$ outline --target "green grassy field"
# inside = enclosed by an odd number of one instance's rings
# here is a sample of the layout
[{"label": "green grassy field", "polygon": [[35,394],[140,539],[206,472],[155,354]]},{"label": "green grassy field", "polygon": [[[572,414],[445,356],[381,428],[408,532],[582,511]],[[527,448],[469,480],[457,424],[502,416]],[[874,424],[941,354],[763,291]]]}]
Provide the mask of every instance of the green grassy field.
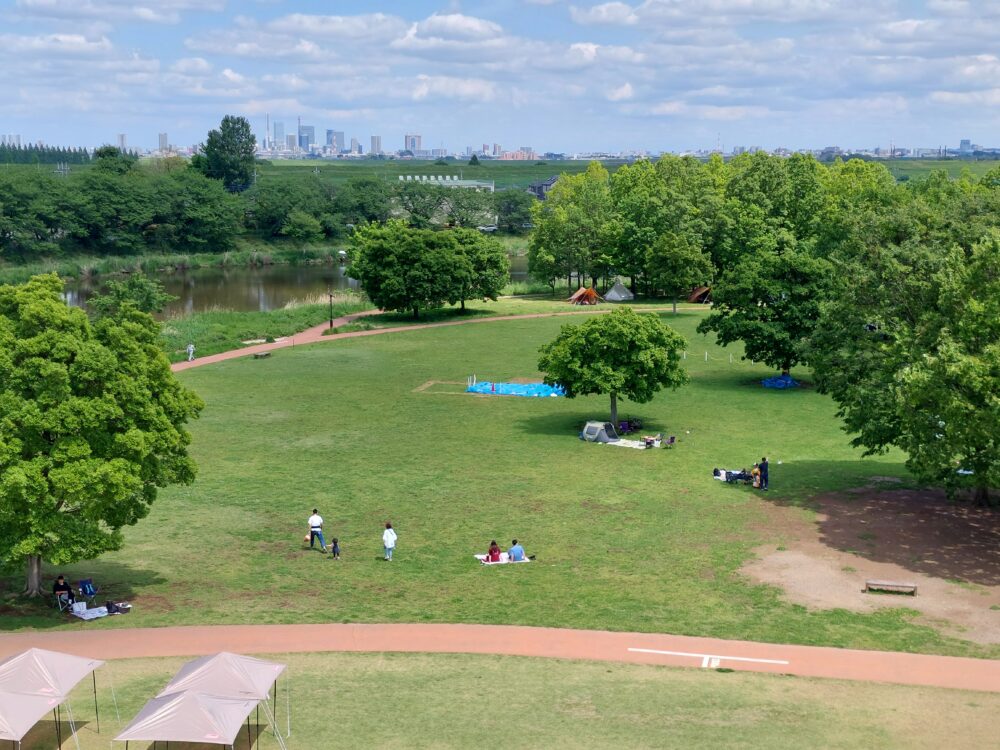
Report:
[{"label": "green grassy field", "polygon": [[[688,337],[691,385],[641,406],[622,403],[621,415],[641,415],[648,431],[679,436],[674,450],[638,451],[582,443],[575,436],[584,420],[607,415],[606,398],[532,400],[461,395],[467,376],[496,380],[536,376],[537,348],[570,321],[564,318],[497,322],[345,340],[280,351],[267,361],[236,360],[183,373],[181,378],[204,398],[208,408],[192,429],[200,476],[193,486],[164,490],[148,518],[126,532],[125,549],[66,569],[70,576],[91,575],[137,605],[135,615],[91,624],[104,627],[221,623],[363,621],[505,623],[678,633],[780,642],[1000,657],[1000,650],[944,637],[900,607],[871,614],[809,610],[783,602],[776,588],[752,585],[737,573],[752,548],[779,533],[766,527],[765,503],[804,505],[816,491],[859,486],[871,475],[904,475],[899,455],[862,461],[840,431],[831,402],[810,389],[772,393],[755,384],[768,370],[739,361],[693,332],[699,313],[664,316]],[[744,466],[766,453],[772,460],[772,491],[767,498],[711,480],[712,466]],[[539,559],[530,566],[484,570],[471,558],[494,538],[505,541],[518,536]],[[47,608],[7,595],[1,628],[74,626]],[[340,562],[303,548],[305,521],[312,507],[319,507],[345,552]],[[395,522],[400,538],[396,562],[381,562],[380,531],[386,519]],[[12,592],[20,580],[9,575],[5,587]]]},{"label": "green grassy field", "polygon": [[[496,189],[525,188],[533,182],[562,174],[576,174],[586,170],[589,161],[532,161],[518,162],[484,161],[478,166],[468,166],[468,160],[449,161],[445,166],[424,160],[340,160],[336,161],[304,160],[274,160],[259,169],[259,179],[266,179],[270,176],[286,176],[292,174],[310,175],[317,169],[324,180],[336,184],[341,184],[354,177],[375,177],[394,183],[398,182],[399,176],[414,175],[440,176],[445,175],[459,175],[465,179],[493,181]],[[604,166],[613,173],[625,161],[603,161]]]},{"label": "green grassy field", "polygon": [[[789,677],[630,665],[487,656],[386,654],[295,654],[270,657],[289,665],[287,681],[279,682],[276,719],[283,733],[290,726],[289,748],[347,747],[469,748],[501,743],[527,748],[844,748],[922,749],[992,747],[1000,730],[1000,695]],[[173,676],[183,659],[143,659],[111,662],[98,672],[98,701],[102,733],[97,733],[91,685],[81,685],[71,699],[82,750],[103,749],[120,729],[109,689],[114,684],[123,727]],[[22,746],[23,750],[41,750],[54,746],[54,727],[50,719],[35,727]],[[278,748],[263,713],[250,719],[254,747]],[[290,722],[286,720],[286,688],[290,688]],[[246,729],[235,747],[247,747]]]}]

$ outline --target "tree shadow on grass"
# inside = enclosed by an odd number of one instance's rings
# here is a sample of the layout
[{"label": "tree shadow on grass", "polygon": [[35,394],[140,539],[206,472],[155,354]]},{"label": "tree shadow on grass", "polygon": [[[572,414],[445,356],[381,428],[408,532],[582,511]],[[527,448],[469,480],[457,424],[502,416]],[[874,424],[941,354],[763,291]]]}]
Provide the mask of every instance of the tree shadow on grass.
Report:
[{"label": "tree shadow on grass", "polygon": [[125,564],[97,559],[93,561],[74,564],[58,570],[47,568],[43,573],[43,596],[31,599],[22,595],[25,580],[21,571],[6,571],[0,579],[0,631],[29,627],[41,629],[63,626],[69,622],[83,622],[54,606],[51,593],[53,581],[59,573],[64,573],[75,590],[80,579],[89,577],[100,590],[95,601],[95,606],[103,606],[105,601],[127,601],[136,605],[137,609],[173,609],[175,605],[160,595],[138,593],[135,586],[140,585],[143,589],[166,583],[166,579],[154,571]]},{"label": "tree shadow on grass", "polygon": [[939,578],[957,580],[987,586],[1000,586],[1000,513],[991,509],[979,507],[970,502],[949,502],[941,489],[894,489],[871,487],[817,498],[823,516],[817,525],[821,542],[835,549],[852,552],[872,561],[896,564],[912,571]]},{"label": "tree shadow on grass", "polygon": [[917,487],[900,462],[863,460],[854,462],[819,461],[791,463],[771,468],[771,490],[758,495],[777,506],[790,505],[813,508],[821,515],[816,521],[817,541],[830,548],[854,554],[874,562],[895,564],[915,573],[987,586],[1000,586],[1000,511],[979,507],[968,501],[949,502],[942,490]]},{"label": "tree shadow on grass", "polygon": [[[545,435],[578,437],[587,421],[610,421],[607,410],[598,410],[536,415],[517,420],[516,426],[524,432],[536,435]],[[643,425],[638,431],[622,436],[634,440],[643,435],[654,435],[658,432],[666,433],[657,420],[645,420],[641,411],[619,408],[619,422],[632,417],[643,419]]]}]

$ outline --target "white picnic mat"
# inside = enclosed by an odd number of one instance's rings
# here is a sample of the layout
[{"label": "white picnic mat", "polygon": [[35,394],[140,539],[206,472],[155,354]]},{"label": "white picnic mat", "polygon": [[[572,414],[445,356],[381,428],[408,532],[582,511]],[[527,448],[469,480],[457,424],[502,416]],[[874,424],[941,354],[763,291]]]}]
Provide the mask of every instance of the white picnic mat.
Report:
[{"label": "white picnic mat", "polygon": [[108,612],[106,607],[102,606],[100,607],[87,609],[81,612],[72,612],[73,615],[84,620],[91,620],[103,617],[108,616]]},{"label": "white picnic mat", "polygon": [[510,561],[508,553],[502,551],[499,562],[487,562],[487,555],[479,554],[473,556],[481,563],[485,565],[496,565],[507,564],[526,563],[531,561],[526,558],[524,560],[516,561]]}]

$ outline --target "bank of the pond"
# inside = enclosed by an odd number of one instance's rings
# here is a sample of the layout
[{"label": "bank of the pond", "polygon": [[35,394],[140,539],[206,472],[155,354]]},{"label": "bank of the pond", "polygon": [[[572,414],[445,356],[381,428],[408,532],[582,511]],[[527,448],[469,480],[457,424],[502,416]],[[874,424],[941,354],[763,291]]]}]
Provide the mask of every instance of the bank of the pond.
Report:
[{"label": "bank of the pond", "polygon": [[[314,301],[291,305],[280,309],[263,312],[237,312],[225,310],[202,312],[184,316],[169,318],[163,322],[161,333],[164,349],[173,363],[186,358],[186,346],[192,342],[196,348],[196,355],[200,357],[240,348],[246,341],[261,342],[292,335],[329,319],[332,310],[329,302]],[[332,309],[334,317],[373,309],[372,305],[358,295],[347,295],[334,298]]]},{"label": "bank of the pond", "polygon": [[257,239],[242,238],[237,240],[235,249],[223,252],[163,253],[122,256],[73,256],[62,258],[50,258],[22,264],[0,263],[0,283],[22,283],[37,274],[54,273],[67,280],[124,273],[142,272],[150,275],[178,270],[214,267],[256,267],[280,264],[301,264],[334,263],[343,245],[329,243],[304,245],[288,242],[268,242]]}]

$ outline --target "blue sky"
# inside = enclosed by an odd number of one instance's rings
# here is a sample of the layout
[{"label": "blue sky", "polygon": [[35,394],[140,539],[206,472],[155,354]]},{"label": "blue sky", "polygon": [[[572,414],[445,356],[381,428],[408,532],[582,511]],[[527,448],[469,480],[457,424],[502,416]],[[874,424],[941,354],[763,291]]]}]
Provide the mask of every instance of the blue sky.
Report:
[{"label": "blue sky", "polygon": [[488,0],[481,2],[323,2],[304,0],[0,0],[0,132],[56,144],[100,145],[125,132],[131,146],[155,147],[159,131],[181,146],[200,142],[225,114],[244,114],[262,135],[265,112],[292,133],[296,117],[322,131],[336,128],[368,145],[370,134],[381,134],[385,150],[401,147],[404,133],[421,133],[424,145],[458,150],[485,143],[557,151],[644,149],[658,151],[740,145],[769,147],[876,146],[957,146],[959,138],[1000,146],[1000,0],[638,0],[595,3],[590,0]]}]

